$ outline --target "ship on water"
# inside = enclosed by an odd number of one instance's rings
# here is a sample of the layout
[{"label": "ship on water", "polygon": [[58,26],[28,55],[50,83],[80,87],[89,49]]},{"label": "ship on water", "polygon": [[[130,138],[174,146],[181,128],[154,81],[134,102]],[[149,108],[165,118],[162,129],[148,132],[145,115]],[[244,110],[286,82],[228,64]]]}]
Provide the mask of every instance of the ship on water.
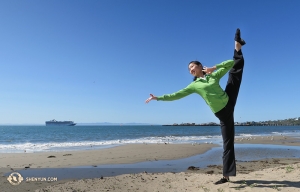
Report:
[{"label": "ship on water", "polygon": [[46,126],[74,126],[77,124],[72,121],[58,121],[54,119],[52,120],[44,122],[46,123]]}]

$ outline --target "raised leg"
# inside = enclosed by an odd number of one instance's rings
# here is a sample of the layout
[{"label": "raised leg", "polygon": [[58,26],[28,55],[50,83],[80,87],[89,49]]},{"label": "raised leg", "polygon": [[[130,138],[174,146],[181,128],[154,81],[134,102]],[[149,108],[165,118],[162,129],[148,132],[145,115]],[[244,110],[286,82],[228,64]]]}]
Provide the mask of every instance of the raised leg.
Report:
[{"label": "raised leg", "polygon": [[236,33],[235,40],[235,45],[234,54],[233,58],[235,63],[233,67],[229,72],[229,74],[227,84],[225,90],[225,91],[229,97],[229,103],[234,107],[235,107],[239,91],[242,80],[243,71],[244,67],[244,59],[241,48],[243,41],[245,45],[245,41],[240,38],[240,31],[238,28]]}]

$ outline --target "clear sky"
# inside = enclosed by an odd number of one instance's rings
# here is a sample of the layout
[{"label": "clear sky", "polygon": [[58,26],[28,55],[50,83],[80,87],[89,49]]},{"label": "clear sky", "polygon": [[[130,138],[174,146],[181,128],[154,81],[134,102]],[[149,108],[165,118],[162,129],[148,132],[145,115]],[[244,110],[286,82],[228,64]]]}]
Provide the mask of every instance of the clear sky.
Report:
[{"label": "clear sky", "polygon": [[[256,1],[244,0],[219,1],[189,0],[86,0],[46,0],[42,1],[32,0],[11,0],[0,2],[0,91],[0,124],[43,124],[47,120],[73,120],[78,123],[110,122],[117,123],[133,122],[163,124],[187,122],[201,123],[219,122],[202,98],[195,94],[173,102],[160,102],[154,101],[144,104],[150,93],[158,96],[175,92],[187,86],[193,80],[187,69],[189,61],[198,60],[209,67],[232,58],[234,45],[234,34],[237,27],[241,29],[242,37],[248,42],[243,49],[245,64],[243,80],[235,112],[235,122],[273,120],[300,116],[300,90],[299,86],[300,56],[300,1],[294,0],[289,1],[277,0]],[[224,89],[227,79],[227,74],[220,83]]]}]

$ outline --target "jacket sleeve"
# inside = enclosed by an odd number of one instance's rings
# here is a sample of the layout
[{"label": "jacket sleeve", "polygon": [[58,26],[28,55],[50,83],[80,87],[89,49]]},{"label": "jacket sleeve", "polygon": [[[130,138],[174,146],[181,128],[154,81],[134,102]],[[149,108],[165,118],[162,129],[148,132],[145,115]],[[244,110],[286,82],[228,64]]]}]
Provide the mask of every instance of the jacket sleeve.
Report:
[{"label": "jacket sleeve", "polygon": [[232,60],[229,60],[225,61],[221,63],[216,65],[217,71],[215,71],[212,75],[218,78],[219,79],[220,79],[233,67],[234,63],[234,61]]},{"label": "jacket sleeve", "polygon": [[157,101],[171,101],[180,99],[189,95],[193,93],[194,93],[194,83],[192,83],[185,88],[181,90],[180,90],[177,92],[171,94],[167,94],[160,96],[157,97]]}]

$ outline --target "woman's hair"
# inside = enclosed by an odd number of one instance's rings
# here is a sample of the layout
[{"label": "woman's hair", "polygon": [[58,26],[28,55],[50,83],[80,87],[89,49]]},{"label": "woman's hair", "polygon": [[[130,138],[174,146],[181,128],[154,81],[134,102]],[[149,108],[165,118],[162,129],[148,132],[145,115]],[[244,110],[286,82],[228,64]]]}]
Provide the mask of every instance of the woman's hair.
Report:
[{"label": "woman's hair", "polygon": [[[195,64],[199,66],[201,65],[201,66],[203,70],[203,64],[202,66],[201,62],[197,61],[192,61],[188,64],[190,65],[191,64]],[[194,82],[197,78],[196,75],[193,79]],[[207,73],[203,72],[204,75]]]}]

